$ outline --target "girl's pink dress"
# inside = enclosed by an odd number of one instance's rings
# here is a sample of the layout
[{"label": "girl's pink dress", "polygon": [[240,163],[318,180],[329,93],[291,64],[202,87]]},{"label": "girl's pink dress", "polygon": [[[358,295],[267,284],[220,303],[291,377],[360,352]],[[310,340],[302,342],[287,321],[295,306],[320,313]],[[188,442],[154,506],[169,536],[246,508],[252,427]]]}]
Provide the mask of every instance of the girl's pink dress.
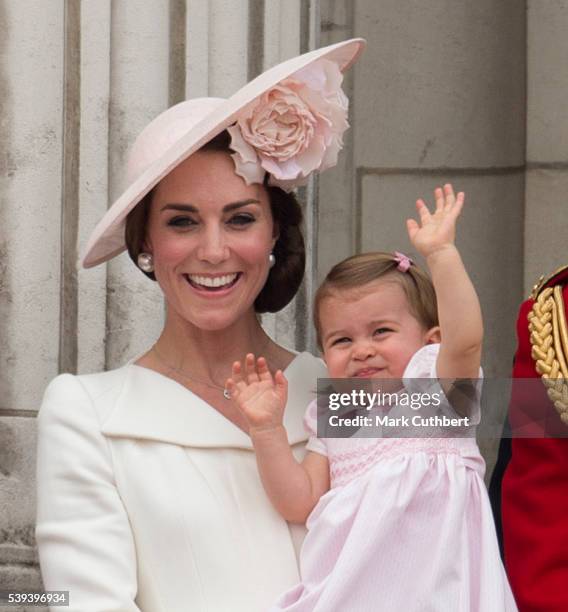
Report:
[{"label": "girl's pink dress", "polygon": [[[340,439],[316,437],[316,402],[308,407],[305,422],[312,435],[306,448],[327,456],[330,464],[331,490],[320,499],[307,521],[308,532],[301,553],[300,566],[302,582],[282,596],[271,610],[293,612],[509,612],[517,610],[500,557],[492,513],[484,481],[485,464],[473,437],[449,438],[450,430],[440,429],[435,438],[374,438]],[[437,379],[435,365],[440,345],[426,345],[413,356],[404,374],[406,389],[413,384],[412,379]],[[439,408],[437,414],[458,417],[445,400]],[[480,415],[478,397],[472,417]]]}]

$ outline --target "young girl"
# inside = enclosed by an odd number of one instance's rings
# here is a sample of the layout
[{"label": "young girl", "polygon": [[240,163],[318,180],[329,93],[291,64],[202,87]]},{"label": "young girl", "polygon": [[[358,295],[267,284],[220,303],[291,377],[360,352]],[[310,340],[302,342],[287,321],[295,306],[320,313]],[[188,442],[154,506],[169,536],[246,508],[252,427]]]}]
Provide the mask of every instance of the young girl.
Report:
[{"label": "young girl", "polygon": [[[430,437],[359,439],[321,438],[316,437],[316,403],[309,406],[305,421],[311,433],[307,455],[300,464],[292,455],[282,421],[287,398],[287,382],[280,370],[272,375],[264,358],[248,354],[244,367],[237,361],[226,386],[247,420],[263,484],[276,509],[290,522],[307,522],[308,532],[300,555],[302,582],[281,597],[273,610],[337,612],[389,611],[492,612],[517,610],[501,563],[489,502],[483,480],[484,464],[473,436],[456,437],[456,429],[439,427]],[[436,210],[432,215],[422,200],[416,201],[420,222],[406,221],[411,244],[426,260],[432,280],[404,255],[370,254],[351,257],[333,268],[316,295],[314,320],[330,378],[404,379],[405,385],[422,378],[440,379],[442,401],[437,414],[464,417],[464,405],[454,400],[463,395],[451,389],[451,379],[479,379],[483,329],[479,301],[454,243],[456,221],[464,203],[464,193],[454,194],[451,184],[435,190]],[[473,384],[474,406],[469,405],[469,415],[474,421],[479,409],[479,389]],[[382,411],[389,415],[397,406],[385,406]]]}]

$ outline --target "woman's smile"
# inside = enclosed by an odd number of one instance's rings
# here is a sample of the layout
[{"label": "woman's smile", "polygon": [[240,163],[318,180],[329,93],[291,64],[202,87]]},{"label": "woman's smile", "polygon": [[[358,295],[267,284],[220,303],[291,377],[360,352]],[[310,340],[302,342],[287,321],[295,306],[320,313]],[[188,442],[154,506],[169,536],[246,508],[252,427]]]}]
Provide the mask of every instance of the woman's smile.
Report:
[{"label": "woman's smile", "polygon": [[242,276],[242,272],[236,272],[217,275],[191,274],[183,274],[184,277],[192,289],[198,293],[208,297],[213,297],[228,294],[237,284]]}]

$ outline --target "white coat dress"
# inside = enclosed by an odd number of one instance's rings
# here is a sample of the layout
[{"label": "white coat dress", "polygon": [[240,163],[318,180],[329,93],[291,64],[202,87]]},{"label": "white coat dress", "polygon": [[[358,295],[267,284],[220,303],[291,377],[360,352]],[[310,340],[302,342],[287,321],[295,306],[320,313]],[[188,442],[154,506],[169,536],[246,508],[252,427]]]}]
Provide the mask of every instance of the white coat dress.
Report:
[{"label": "white coat dress", "polygon": [[[264,612],[278,596],[299,581],[297,557],[304,533],[303,527],[288,525],[272,507],[262,487],[249,437],[204,401],[178,383],[149,369],[130,364],[116,370],[90,375],[59,375],[47,388],[38,419],[38,510],[36,535],[45,589],[70,591],[69,612]],[[296,356],[284,372],[289,382],[289,397],[284,420],[290,442],[301,456],[307,437],[302,421],[305,408],[315,396],[317,378],[327,376],[323,362],[306,352]]]}]

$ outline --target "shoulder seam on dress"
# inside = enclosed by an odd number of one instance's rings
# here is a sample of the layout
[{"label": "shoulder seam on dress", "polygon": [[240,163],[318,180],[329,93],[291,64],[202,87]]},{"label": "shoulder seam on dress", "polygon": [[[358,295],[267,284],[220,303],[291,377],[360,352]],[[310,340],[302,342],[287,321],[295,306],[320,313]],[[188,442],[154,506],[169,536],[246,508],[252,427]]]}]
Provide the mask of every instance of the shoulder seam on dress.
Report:
[{"label": "shoulder seam on dress", "polygon": [[102,424],[94,404],[94,399],[86,388],[83,382],[78,375],[74,376],[85,395],[88,399],[90,405],[90,409],[94,420],[98,427],[98,433],[104,440],[107,451],[109,464],[112,472],[114,484],[118,491],[118,485],[116,475],[114,456],[109,438],[102,433]]}]

